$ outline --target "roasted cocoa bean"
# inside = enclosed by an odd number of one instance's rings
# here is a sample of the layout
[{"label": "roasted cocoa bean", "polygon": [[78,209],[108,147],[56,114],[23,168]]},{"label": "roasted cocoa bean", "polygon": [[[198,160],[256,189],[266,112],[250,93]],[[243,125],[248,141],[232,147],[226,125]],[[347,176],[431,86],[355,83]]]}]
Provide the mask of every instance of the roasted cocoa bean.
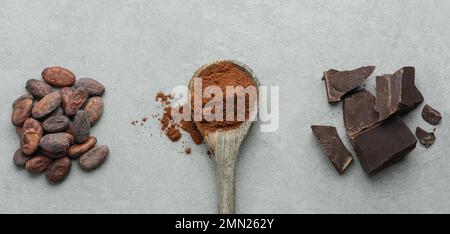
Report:
[{"label": "roasted cocoa bean", "polygon": [[65,104],[65,112],[67,116],[71,116],[75,115],[76,111],[77,111],[81,108],[88,98],[89,97],[89,93],[88,92],[85,88],[81,87],[74,90],[69,99],[68,103]]},{"label": "roasted cocoa bean", "polygon": [[62,107],[60,106],[56,108],[49,116],[51,116],[64,115],[65,113]]},{"label": "roasted cocoa bean", "polygon": [[53,88],[42,80],[31,79],[27,81],[26,86],[27,91],[35,97],[35,98],[40,99],[53,92],[54,92]]},{"label": "roasted cocoa bean", "polygon": [[65,131],[68,127],[70,122],[69,118],[63,115],[56,115],[48,118],[44,121],[42,125],[45,132],[52,133],[60,132]]},{"label": "roasted cocoa bean", "polygon": [[63,87],[72,86],[75,82],[75,76],[72,72],[67,69],[62,67],[54,66],[55,67],[50,67],[43,70],[42,75],[43,79],[50,85],[58,87]]},{"label": "roasted cocoa bean", "polygon": [[53,159],[57,159],[62,158],[67,156],[67,152],[66,151],[57,153],[53,153],[45,150],[41,148],[40,148],[37,153],[37,154],[48,157]]},{"label": "roasted cocoa bean", "polygon": [[70,122],[68,127],[65,132],[70,134],[73,135],[73,122]]},{"label": "roasted cocoa bean", "polygon": [[64,132],[60,133],[60,134],[67,138],[70,144],[71,145],[75,144],[75,142],[74,138],[72,134],[65,132]]},{"label": "roasted cocoa bean", "polygon": [[47,157],[43,156],[35,156],[27,161],[25,165],[26,169],[31,173],[41,173],[45,171],[49,166],[52,162],[53,160]]},{"label": "roasted cocoa bean", "polygon": [[46,175],[47,179],[51,182],[56,183],[63,181],[67,176],[69,173],[71,169],[71,162],[69,158],[65,157],[60,159],[56,160],[48,167]]},{"label": "roasted cocoa bean", "polygon": [[25,120],[31,116],[31,112],[33,108],[33,100],[32,96],[27,95],[23,95],[16,100],[13,105],[13,109],[11,117],[11,120],[14,126],[20,127],[24,125]]},{"label": "roasted cocoa bean", "polygon": [[36,120],[32,118],[28,118],[25,122],[23,126],[23,128],[24,132],[21,139],[21,148],[24,153],[24,154],[29,155],[33,154],[38,149],[39,143],[43,135],[43,131],[40,123]]},{"label": "roasted cocoa bean", "polygon": [[89,138],[90,126],[88,117],[87,112],[83,110],[80,110],[76,113],[72,127],[73,137],[74,135],[75,142],[79,143],[83,143],[84,142]]},{"label": "roasted cocoa bean", "polygon": [[24,167],[26,163],[31,157],[27,155],[24,154],[21,149],[18,149],[15,153],[13,158],[14,164],[18,167]]},{"label": "roasted cocoa bean", "polygon": [[73,159],[74,159],[80,156],[90,150],[96,145],[97,141],[97,140],[95,137],[91,136],[85,142],[81,144],[76,144],[72,146],[68,149],[68,156]]},{"label": "roasted cocoa bean", "polygon": [[33,108],[32,111],[32,116],[37,119],[38,119],[42,118],[46,116],[56,109],[61,103],[62,98],[59,92],[53,92],[47,95],[38,102],[36,104]]},{"label": "roasted cocoa bean", "polygon": [[96,123],[101,117],[103,113],[104,108],[104,104],[102,98],[100,97],[93,97],[89,99],[84,108],[85,111],[87,112],[89,121],[90,122],[90,126],[94,126]]},{"label": "roasted cocoa bean", "polygon": [[42,149],[48,152],[53,153],[67,152],[67,151],[70,146],[70,141],[67,136],[67,133],[56,133],[52,134],[48,134],[43,137],[42,138],[39,145]]},{"label": "roasted cocoa bean", "polygon": [[82,169],[88,171],[94,170],[95,169],[101,165],[107,158],[109,154],[109,149],[108,147],[103,145],[104,146],[97,146],[92,149],[84,154],[79,158],[79,163]]},{"label": "roasted cocoa bean", "polygon": [[105,88],[101,83],[94,79],[90,78],[81,78],[75,83],[75,87],[82,87],[86,88],[91,96],[101,96],[104,94],[105,90]]},{"label": "roasted cocoa bean", "polygon": [[19,140],[21,140],[24,133],[24,131],[23,127],[16,127],[16,132],[19,138]]},{"label": "roasted cocoa bean", "polygon": [[18,103],[19,102],[25,99],[30,99],[34,100],[34,97],[30,94],[25,94],[16,99],[13,103],[12,107],[13,109],[15,105],[16,106]]},{"label": "roasted cocoa bean", "polygon": [[64,108],[69,105],[68,104],[73,93],[74,89],[70,87],[65,87],[61,89],[60,92],[62,99],[62,107],[64,107]]}]

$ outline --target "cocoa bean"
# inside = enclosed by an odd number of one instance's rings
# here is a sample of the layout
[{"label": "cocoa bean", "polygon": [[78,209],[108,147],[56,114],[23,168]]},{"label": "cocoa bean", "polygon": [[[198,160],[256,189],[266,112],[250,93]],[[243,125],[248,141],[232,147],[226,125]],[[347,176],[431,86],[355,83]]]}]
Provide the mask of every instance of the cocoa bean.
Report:
[{"label": "cocoa bean", "polygon": [[44,156],[35,156],[27,161],[25,165],[26,169],[31,173],[41,173],[45,171],[49,166],[52,162],[52,159],[49,158]]},{"label": "cocoa bean", "polygon": [[56,109],[60,104],[62,99],[60,94],[57,92],[53,92],[47,95],[38,102],[36,104],[33,108],[32,111],[32,116],[37,119],[38,119],[42,118],[46,116]]},{"label": "cocoa bean", "polygon": [[65,132],[64,132],[60,133],[60,134],[67,138],[70,144],[71,145],[75,144],[75,142],[74,138],[72,134]]},{"label": "cocoa bean", "polygon": [[62,158],[67,156],[67,152],[65,151],[57,153],[53,153],[45,150],[41,148],[40,148],[37,153],[37,154],[48,157],[53,159],[57,159]]},{"label": "cocoa bean", "polygon": [[49,116],[51,116],[64,115],[65,113],[62,107],[60,106],[56,108]]},{"label": "cocoa bean", "polygon": [[28,118],[24,123],[23,128],[24,132],[21,139],[21,148],[24,153],[24,154],[29,155],[33,154],[38,149],[39,143],[43,135],[43,131],[40,123],[36,120],[32,118]]},{"label": "cocoa bean", "polygon": [[31,157],[27,155],[24,154],[21,149],[18,149],[15,153],[13,158],[14,164],[18,167],[24,167],[26,163]]},{"label": "cocoa bean", "polygon": [[67,137],[67,133],[55,133],[51,134],[48,134],[43,137],[42,138],[39,145],[42,149],[46,151],[51,153],[55,153],[66,152],[70,146],[70,139]]},{"label": "cocoa bean", "polygon": [[64,107],[64,109],[67,105],[68,107],[68,104],[72,95],[74,90],[72,89],[74,88],[69,87],[65,87],[61,89],[60,92],[62,99],[62,107]]},{"label": "cocoa bean", "polygon": [[81,108],[88,98],[89,97],[89,93],[88,92],[85,88],[81,87],[76,89],[75,89],[71,95],[70,96],[68,103],[65,104],[65,112],[67,116],[71,116],[75,115],[76,111],[77,111]]},{"label": "cocoa bean", "polygon": [[74,159],[80,156],[90,150],[96,145],[97,141],[97,140],[95,137],[91,136],[85,142],[81,144],[76,144],[72,146],[68,149],[68,156],[73,159]]},{"label": "cocoa bean", "polygon": [[31,79],[27,81],[26,86],[27,91],[35,97],[35,98],[40,99],[53,92],[54,92],[53,88],[49,85],[43,81],[34,79]]},{"label": "cocoa bean", "polygon": [[19,127],[24,125],[25,120],[31,116],[31,112],[33,108],[33,99],[31,96],[25,95],[20,97],[15,101],[13,105],[13,109],[11,117],[11,121],[13,125]]},{"label": "cocoa bean", "polygon": [[94,170],[95,169],[101,165],[107,158],[109,154],[109,149],[108,147],[103,145],[104,146],[97,146],[92,149],[84,154],[79,158],[79,163],[82,169],[88,171]]},{"label": "cocoa bean", "polygon": [[66,178],[69,173],[71,169],[71,164],[72,164],[69,158],[65,157],[60,159],[56,160],[49,166],[47,170],[46,177],[50,182],[57,183],[62,181]]},{"label": "cocoa bean", "polygon": [[16,132],[19,138],[19,140],[21,140],[24,133],[24,131],[23,127],[16,127]]},{"label": "cocoa bean", "polygon": [[74,135],[75,142],[79,143],[83,143],[84,142],[89,138],[90,126],[88,117],[87,112],[83,110],[80,110],[76,113],[72,127],[73,137]]},{"label": "cocoa bean", "polygon": [[25,94],[16,99],[13,103],[12,108],[14,108],[18,103],[19,102],[25,99],[30,99],[34,100],[34,97],[30,94]]},{"label": "cocoa bean", "polygon": [[42,75],[43,79],[50,85],[58,87],[63,87],[72,86],[75,82],[75,76],[72,72],[65,68],[57,66],[53,66],[55,67],[50,67],[43,70]]},{"label": "cocoa bean", "polygon": [[42,125],[45,132],[52,133],[60,132],[64,131],[68,128],[70,121],[66,116],[62,115],[56,115],[48,118],[44,121]]},{"label": "cocoa bean", "polygon": [[73,122],[70,122],[68,127],[65,132],[70,134],[73,135]]},{"label": "cocoa bean", "polygon": [[103,113],[104,108],[104,104],[102,98],[100,97],[93,97],[89,99],[84,108],[85,111],[87,112],[89,121],[90,122],[90,126],[94,126],[96,123],[101,117]]},{"label": "cocoa bean", "polygon": [[94,79],[90,78],[81,78],[75,83],[75,87],[82,87],[86,88],[91,96],[101,96],[104,94],[105,90],[105,88],[101,83]]}]

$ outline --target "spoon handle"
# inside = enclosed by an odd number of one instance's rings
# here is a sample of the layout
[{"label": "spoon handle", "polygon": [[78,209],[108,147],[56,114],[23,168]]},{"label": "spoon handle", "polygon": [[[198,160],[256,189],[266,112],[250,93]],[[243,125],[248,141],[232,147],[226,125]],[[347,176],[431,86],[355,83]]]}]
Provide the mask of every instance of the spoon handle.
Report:
[{"label": "spoon handle", "polygon": [[235,211],[235,166],[237,151],[231,150],[229,151],[225,150],[225,152],[218,153],[222,155],[216,155],[217,173],[218,174],[219,188],[218,194],[219,198],[218,202],[219,204],[219,214],[233,214]]}]

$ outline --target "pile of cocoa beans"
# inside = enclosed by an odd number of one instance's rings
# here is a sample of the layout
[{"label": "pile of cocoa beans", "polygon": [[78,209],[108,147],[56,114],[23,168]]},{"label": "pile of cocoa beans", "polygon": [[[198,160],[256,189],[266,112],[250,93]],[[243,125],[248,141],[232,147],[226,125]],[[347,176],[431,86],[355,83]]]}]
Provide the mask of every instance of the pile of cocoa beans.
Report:
[{"label": "pile of cocoa beans", "polygon": [[105,87],[99,82],[90,78],[82,78],[77,80],[74,74],[66,68],[56,66],[44,69],[42,76],[43,80],[31,79],[26,82],[26,89],[28,93],[14,101],[11,120],[20,138],[20,147],[15,153],[13,159],[16,166],[25,167],[27,171],[34,174],[46,172],[46,178],[52,183],[57,183],[63,181],[71,171],[72,160],[77,160],[81,168],[86,171],[90,171],[100,166],[107,159],[110,149],[106,146],[96,146],[97,140],[94,136],[90,136],[90,128],[95,125],[102,115],[105,106],[101,97],[105,91]]}]

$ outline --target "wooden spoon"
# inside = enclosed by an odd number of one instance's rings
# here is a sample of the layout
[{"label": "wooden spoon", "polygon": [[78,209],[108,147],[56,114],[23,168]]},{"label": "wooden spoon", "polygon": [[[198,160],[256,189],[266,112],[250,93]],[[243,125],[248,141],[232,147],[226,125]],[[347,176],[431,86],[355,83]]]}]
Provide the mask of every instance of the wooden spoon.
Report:
[{"label": "wooden spoon", "polygon": [[[235,165],[240,146],[252,125],[253,121],[244,121],[238,128],[227,130],[218,130],[214,132],[206,132],[200,131],[211,151],[217,167],[218,183],[219,188],[218,195],[218,209],[219,214],[233,214],[235,211]],[[253,80],[257,88],[259,87],[259,81],[250,68],[246,65],[233,60],[220,60],[202,66],[195,72],[189,84],[189,88],[192,94],[194,91],[194,87],[193,83],[194,78],[198,78],[199,74],[208,67],[217,63],[226,61],[233,63],[247,71],[250,76]],[[256,116],[258,109],[258,104],[256,104],[254,110],[250,112]]]}]

